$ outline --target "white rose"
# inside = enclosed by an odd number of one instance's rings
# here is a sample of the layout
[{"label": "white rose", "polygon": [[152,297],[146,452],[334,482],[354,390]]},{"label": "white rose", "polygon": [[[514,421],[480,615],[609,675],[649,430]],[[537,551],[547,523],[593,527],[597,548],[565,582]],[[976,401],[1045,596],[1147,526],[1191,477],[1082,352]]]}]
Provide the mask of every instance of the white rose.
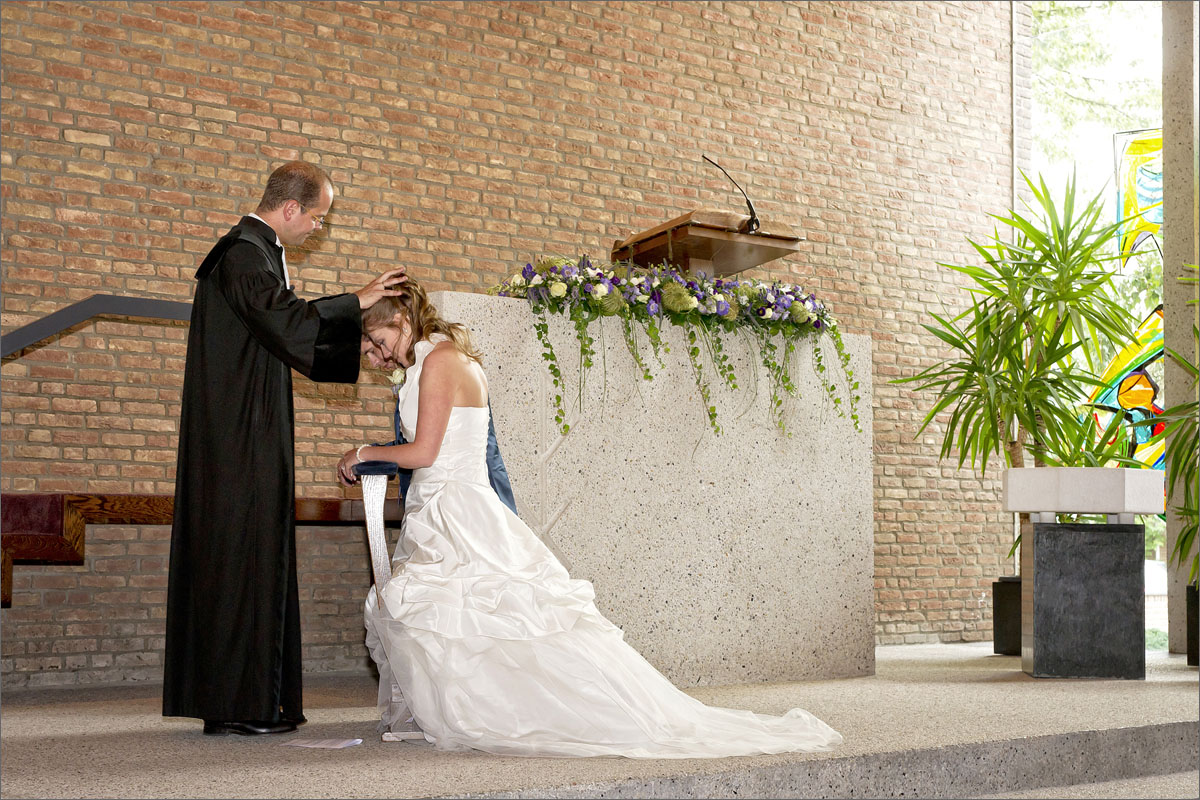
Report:
[{"label": "white rose", "polygon": [[696,297],[693,296],[688,298],[688,309],[694,309],[698,306],[699,302]]},{"label": "white rose", "polygon": [[607,294],[609,290],[607,286],[601,283],[593,285],[593,294],[598,297],[603,296]]},{"label": "white rose", "polygon": [[567,289],[567,284],[558,281],[556,281],[550,285],[549,290],[551,297],[560,298],[566,295]]},{"label": "white rose", "polygon": [[511,285],[517,287],[525,285],[525,280],[523,276],[519,274],[512,276]]}]

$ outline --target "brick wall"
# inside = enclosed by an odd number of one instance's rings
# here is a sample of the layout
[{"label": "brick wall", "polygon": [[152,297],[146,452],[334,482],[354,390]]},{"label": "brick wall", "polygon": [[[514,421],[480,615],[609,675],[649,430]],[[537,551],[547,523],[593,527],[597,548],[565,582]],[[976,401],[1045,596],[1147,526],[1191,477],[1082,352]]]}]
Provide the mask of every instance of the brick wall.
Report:
[{"label": "brick wall", "polygon": [[[7,2],[0,4],[3,327],[6,331],[98,292],[190,300],[193,269],[215,239],[255,205],[267,173],[281,161],[300,157],[324,165],[339,188],[328,231],[287,256],[301,294],[313,296],[355,288],[396,262],[433,289],[482,290],[529,260],[545,254],[606,254],[613,241],[699,206],[738,208],[741,199],[701,153],[720,161],[752,195],[761,217],[806,234],[804,250],[767,273],[803,283],[827,300],[847,330],[871,333],[874,343],[878,641],[887,642],[990,638],[990,580],[1002,573],[1011,529],[995,501],[996,473],[982,480],[937,461],[936,429],[913,439],[928,401],[887,382],[934,360],[938,344],[920,326],[924,314],[962,301],[953,277],[935,263],[969,259],[965,235],[984,236],[992,229],[985,214],[1009,207],[1013,172],[1012,14],[1009,3],[708,3]],[[96,319],[4,361],[0,489],[7,491],[171,492],[186,324]],[[16,565],[14,608],[3,612],[4,683],[155,678],[159,672],[167,532],[162,527],[91,527],[83,567]],[[336,669],[363,663],[357,608],[368,578],[361,530],[312,528],[300,534],[307,669]],[[298,486],[304,496],[339,496],[331,468],[345,446],[377,437],[388,426],[388,391],[374,375],[355,388],[296,381]],[[1016,6],[1018,119],[1028,120],[1027,8]]]}]

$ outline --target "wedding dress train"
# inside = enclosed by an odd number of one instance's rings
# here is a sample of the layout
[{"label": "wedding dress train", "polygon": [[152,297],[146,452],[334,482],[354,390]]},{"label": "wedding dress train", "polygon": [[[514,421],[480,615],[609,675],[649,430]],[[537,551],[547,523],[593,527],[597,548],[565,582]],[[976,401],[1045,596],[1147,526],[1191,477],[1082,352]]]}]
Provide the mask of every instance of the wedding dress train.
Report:
[{"label": "wedding dress train", "polygon": [[[591,583],[574,579],[535,534],[497,498],[488,481],[484,457],[488,426],[488,407],[454,407],[438,457],[432,467],[416,470],[406,498],[402,534],[379,608],[374,589],[366,602],[367,644],[379,669],[381,726],[399,729],[411,714],[429,742],[444,750],[474,749],[496,754],[540,756],[622,756],[642,758],[688,758],[825,750],[841,742],[839,733],[803,709],[794,709],[781,717],[707,706],[680,691],[624,641],[622,632],[596,609]],[[411,441],[416,424],[421,364],[434,343],[419,341],[399,397],[402,427]]]}]

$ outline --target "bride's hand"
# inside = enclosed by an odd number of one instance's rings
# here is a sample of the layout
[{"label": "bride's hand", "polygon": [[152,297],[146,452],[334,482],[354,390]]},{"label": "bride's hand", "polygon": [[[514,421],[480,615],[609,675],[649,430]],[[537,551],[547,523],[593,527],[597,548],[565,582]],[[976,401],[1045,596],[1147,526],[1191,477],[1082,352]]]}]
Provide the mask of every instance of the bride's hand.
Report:
[{"label": "bride's hand", "polygon": [[337,475],[340,482],[344,485],[348,486],[352,485],[358,481],[358,477],[353,473],[353,468],[359,461],[357,457],[356,449],[350,449],[340,459],[337,466]]}]

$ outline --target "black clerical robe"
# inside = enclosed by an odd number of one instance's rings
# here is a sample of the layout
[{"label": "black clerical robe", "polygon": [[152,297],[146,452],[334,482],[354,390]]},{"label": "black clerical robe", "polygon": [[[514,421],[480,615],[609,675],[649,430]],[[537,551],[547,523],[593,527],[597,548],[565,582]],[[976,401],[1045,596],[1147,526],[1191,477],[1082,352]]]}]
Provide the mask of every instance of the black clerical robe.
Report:
[{"label": "black clerical robe", "polygon": [[227,721],[296,719],[302,712],[300,628],[295,546],[294,432],[291,368],[316,381],[356,382],[360,362],[361,315],[356,295],[346,294],[305,302],[285,286],[282,253],[270,225],[246,216],[209,253],[197,274],[184,378],[169,574],[164,673],[164,715]]}]

